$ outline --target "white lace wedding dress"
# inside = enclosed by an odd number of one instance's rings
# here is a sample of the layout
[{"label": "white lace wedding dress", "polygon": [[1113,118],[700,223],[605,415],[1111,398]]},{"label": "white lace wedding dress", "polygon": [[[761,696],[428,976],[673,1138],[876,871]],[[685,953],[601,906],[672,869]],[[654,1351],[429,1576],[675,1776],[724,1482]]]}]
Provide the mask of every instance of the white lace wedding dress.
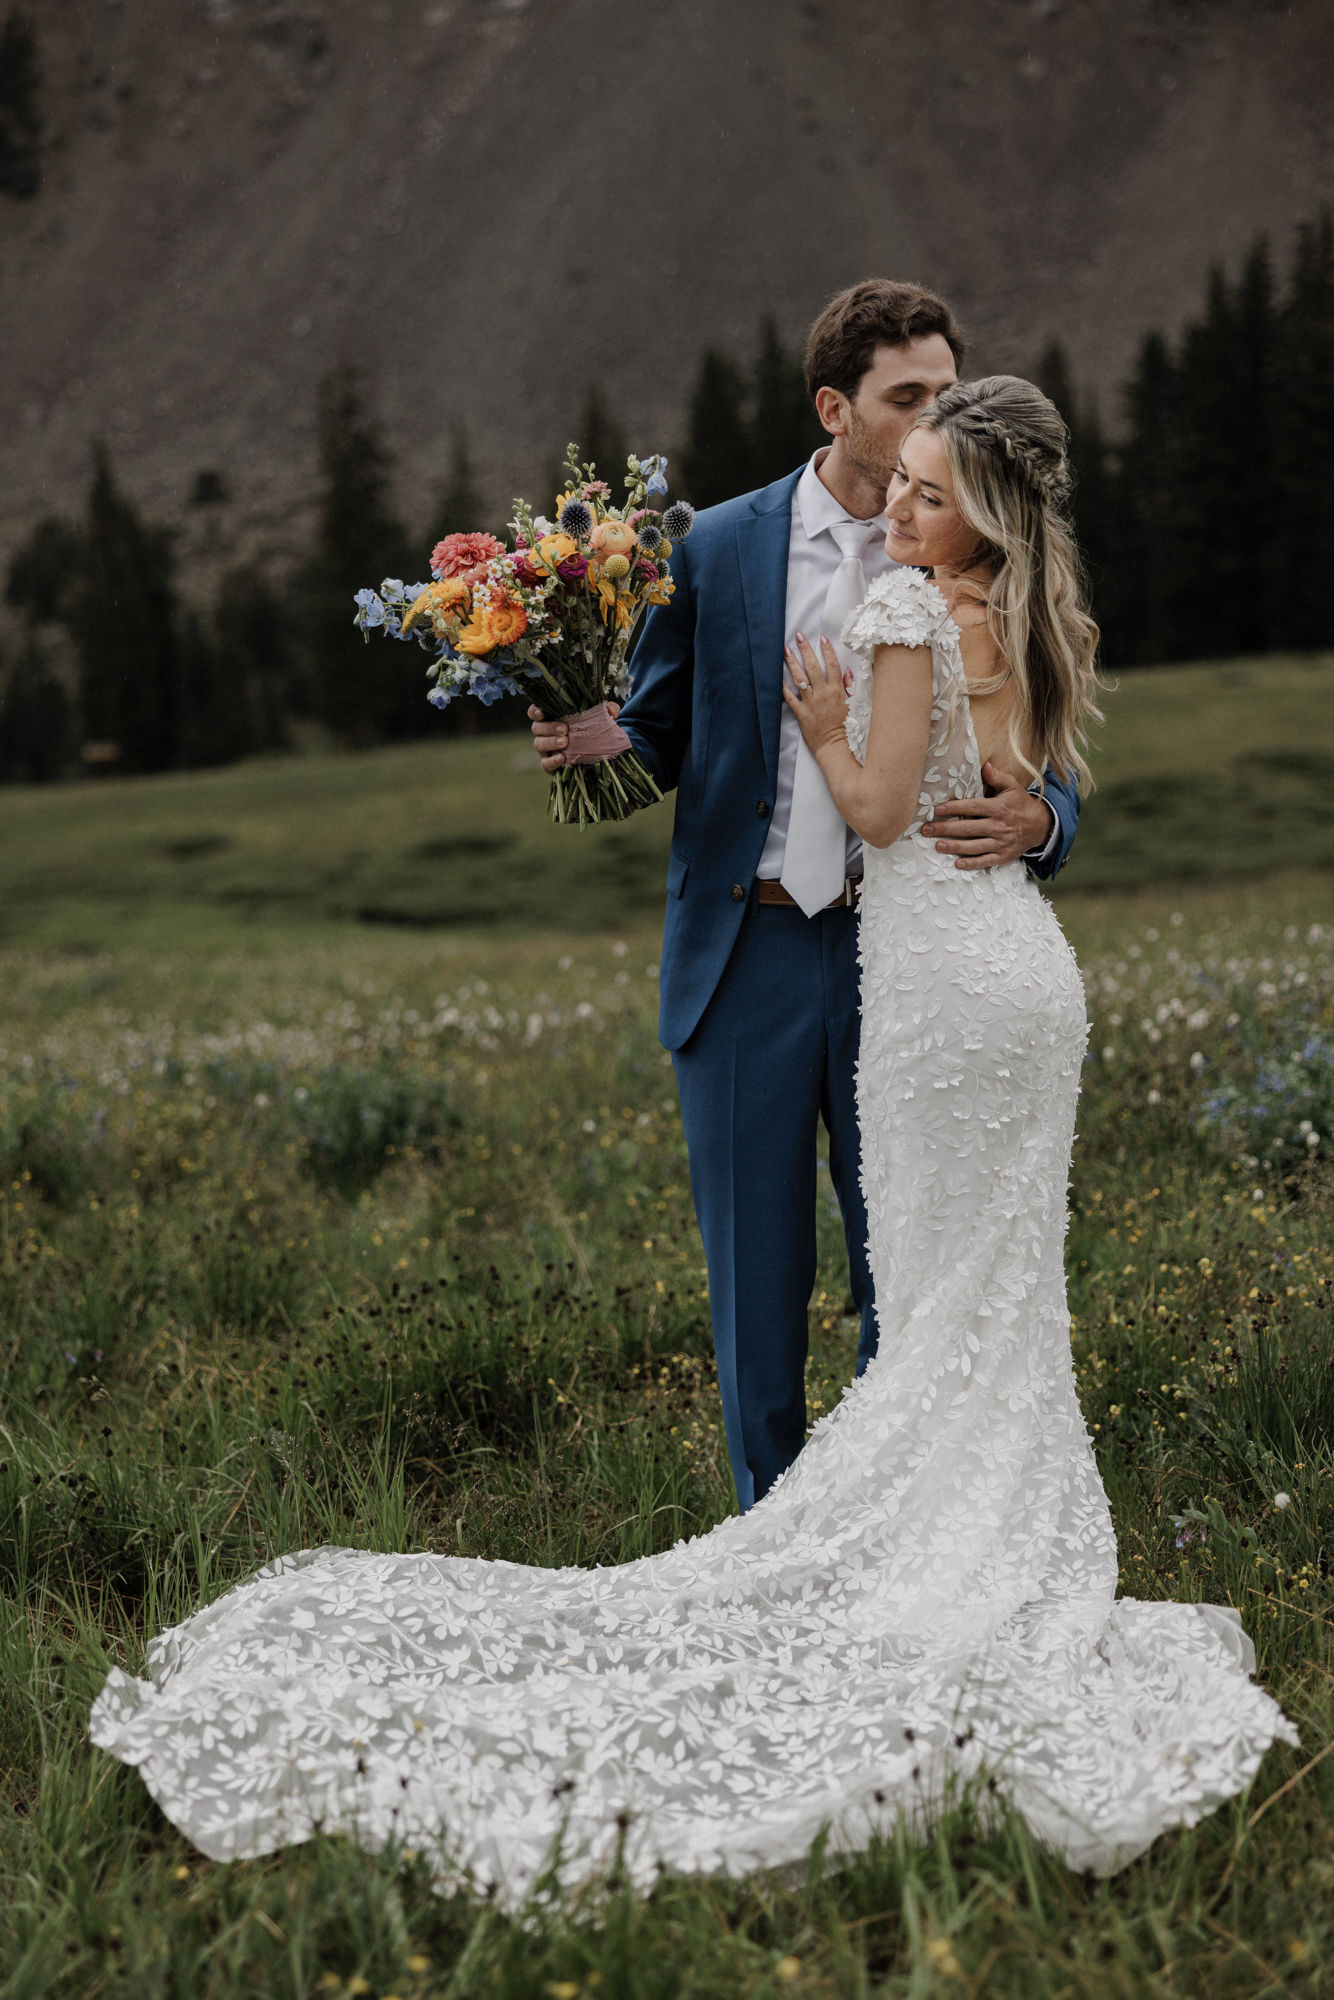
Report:
[{"label": "white lace wedding dress", "polygon": [[[1114,1533],[1073,1384],[1063,1267],[1068,1168],[1086,1027],[1080,977],[1054,917],[1020,865],[962,873],[912,833],[867,857],[861,920],[863,1031],[859,1081],[864,1177],[881,1332],[878,1358],[815,1429],[796,1465],[750,1513],[655,1557],[596,1571],[327,1548],[289,1555],[152,1643],[147,1683],[113,1670],[91,1716],[92,1740],[136,1767],[169,1818],[213,1858],[259,1855],[323,1826],[377,1849],[391,1839],[437,1855],[444,1881],[469,1879],[514,1905],[541,1879],[559,1841],[558,1881],[575,1883],[622,1855],[640,1885],[661,1869],[742,1872],[799,1859],[826,1824],[834,1851],[853,1849],[904,1811],[923,1823],[948,1771],[991,1776],[1038,1833],[1077,1867],[1108,1871],[1241,1789],[1274,1739],[1297,1740],[1278,1708],[1248,1677],[1254,1654],[1231,1609],[1117,1599]],[[934,587],[911,571],[877,581],[846,636],[865,660],[883,640],[931,645],[936,693],[921,805],[982,790],[956,632]],[[867,667],[852,689],[848,738],[862,755],[871,698]]]}]

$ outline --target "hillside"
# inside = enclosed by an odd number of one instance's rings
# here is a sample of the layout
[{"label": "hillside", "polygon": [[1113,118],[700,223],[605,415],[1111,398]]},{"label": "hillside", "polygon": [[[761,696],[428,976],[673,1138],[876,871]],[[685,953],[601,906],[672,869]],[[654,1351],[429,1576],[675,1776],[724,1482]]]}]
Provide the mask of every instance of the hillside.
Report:
[{"label": "hillside", "polygon": [[281,558],[301,531],[313,464],[313,384],[332,360],[352,356],[372,366],[411,507],[437,476],[451,425],[466,423],[497,501],[531,478],[596,378],[636,439],[671,446],[701,346],[749,347],[765,310],[793,340],[829,290],[869,270],[915,275],[948,291],[971,327],[979,363],[1025,366],[1048,333],[1062,334],[1085,381],[1116,375],[1146,324],[1174,324],[1196,305],[1209,261],[1238,254],[1262,227],[1280,235],[1334,191],[1333,46],[1325,1],[959,0],[928,10],[897,0],[682,0],[658,9],[574,0],[64,0],[35,6],[50,141],[45,189],[32,203],[0,198],[0,321],[6,332],[0,407],[0,556],[39,510],[71,505],[86,481],[90,436],[105,435],[129,487],[150,510],[175,516],[199,467],[220,469],[235,497],[193,532],[209,560],[240,544]]},{"label": "hillside", "polygon": [[[258,937],[368,924],[464,935],[482,928],[612,930],[660,922],[672,804],[587,834],[553,827],[542,817],[546,785],[522,737],[449,738],[364,753],[257,759],[216,771],[97,783],[0,789],[0,949],[38,944],[94,949],[114,941],[147,949],[241,947]],[[1075,858],[1056,886],[1062,903],[1085,892],[1252,879],[1295,868],[1322,871],[1318,897],[1334,909],[1334,655],[1172,668],[1123,675],[1109,691],[1093,762],[1099,785],[1085,805]]]}]

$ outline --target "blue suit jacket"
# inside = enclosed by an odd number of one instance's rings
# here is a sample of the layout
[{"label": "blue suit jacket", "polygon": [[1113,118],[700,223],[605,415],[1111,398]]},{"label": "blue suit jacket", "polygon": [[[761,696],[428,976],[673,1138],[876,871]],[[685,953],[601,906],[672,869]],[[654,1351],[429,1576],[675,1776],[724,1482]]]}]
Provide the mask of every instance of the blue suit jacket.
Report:
[{"label": "blue suit jacket", "polygon": [[[666,1048],[677,1049],[690,1037],[717,986],[740,928],[774,804],[782,701],[781,686],[791,512],[799,470],[766,488],[701,512],[689,539],[677,545],[670,562],[676,591],[669,604],[650,612],[633,659],[632,691],[619,719],[661,789],[678,791],[667,883],[668,899],[661,967],[660,1037]],[[1063,865],[1074,837],[1079,808],[1077,792],[1047,773],[1047,792],[1060,823],[1060,843],[1043,873],[1052,876]]]}]

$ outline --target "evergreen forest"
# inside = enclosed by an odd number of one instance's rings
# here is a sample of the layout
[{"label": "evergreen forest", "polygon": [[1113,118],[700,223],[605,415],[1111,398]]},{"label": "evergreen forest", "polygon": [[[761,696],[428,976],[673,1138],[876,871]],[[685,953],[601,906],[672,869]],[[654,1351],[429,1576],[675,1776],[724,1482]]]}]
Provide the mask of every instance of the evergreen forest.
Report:
[{"label": "evergreen forest", "polygon": [[[458,704],[443,717],[426,705],[415,649],[398,675],[368,655],[351,619],[353,591],[386,575],[425,575],[425,552],[441,533],[499,525],[492,482],[474,463],[464,429],[453,432],[429,519],[408,526],[395,508],[393,465],[366,377],[344,364],[317,383],[318,503],[310,545],[296,570],[280,576],[258,562],[229,568],[208,604],[189,601],[179,587],[173,525],[144,520],[99,441],[82,516],[40,519],[10,559],[3,594],[10,614],[0,662],[0,781],[50,782],[83,770],[141,773],[224,764],[255,753],[288,749],[312,729],[353,748],[459,729],[521,726],[522,704]],[[1145,335],[1129,378],[1112,397],[1075,383],[1058,342],[1036,358],[1033,373],[1067,418],[1076,483],[1074,513],[1110,668],[1317,648],[1334,643],[1334,605],[1320,583],[1334,561],[1334,221],[1328,211],[1302,224],[1281,272],[1266,240],[1257,242],[1238,273],[1214,269],[1200,313],[1174,339],[1157,329]],[[783,476],[822,441],[799,363],[768,319],[749,358],[712,350],[701,355],[672,466],[674,488],[703,508]],[[21,89],[0,106],[0,166],[14,195],[36,183],[38,126]],[[629,436],[596,385],[576,415],[581,450],[614,476]],[[222,473],[197,472],[190,504],[205,508],[229,497]],[[25,24],[10,22],[18,72],[31,60]],[[552,440],[548,459],[553,490],[563,440]]]}]

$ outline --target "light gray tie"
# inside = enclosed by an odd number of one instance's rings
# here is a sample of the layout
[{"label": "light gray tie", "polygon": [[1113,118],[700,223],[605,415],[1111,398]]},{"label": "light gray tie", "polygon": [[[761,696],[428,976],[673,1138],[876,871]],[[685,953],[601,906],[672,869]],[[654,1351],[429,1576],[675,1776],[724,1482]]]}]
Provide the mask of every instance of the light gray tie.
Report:
[{"label": "light gray tie", "polygon": [[[848,828],[833,800],[816,758],[802,737],[798,745],[791,806],[780,881],[808,917],[815,914],[839,896],[844,886]],[[841,631],[848,614],[863,602],[867,587],[861,559],[877,530],[870,524],[848,520],[828,527],[843,557],[829,585],[822,617],[822,633],[834,644],[841,666],[850,666],[853,658],[841,645]]]}]

